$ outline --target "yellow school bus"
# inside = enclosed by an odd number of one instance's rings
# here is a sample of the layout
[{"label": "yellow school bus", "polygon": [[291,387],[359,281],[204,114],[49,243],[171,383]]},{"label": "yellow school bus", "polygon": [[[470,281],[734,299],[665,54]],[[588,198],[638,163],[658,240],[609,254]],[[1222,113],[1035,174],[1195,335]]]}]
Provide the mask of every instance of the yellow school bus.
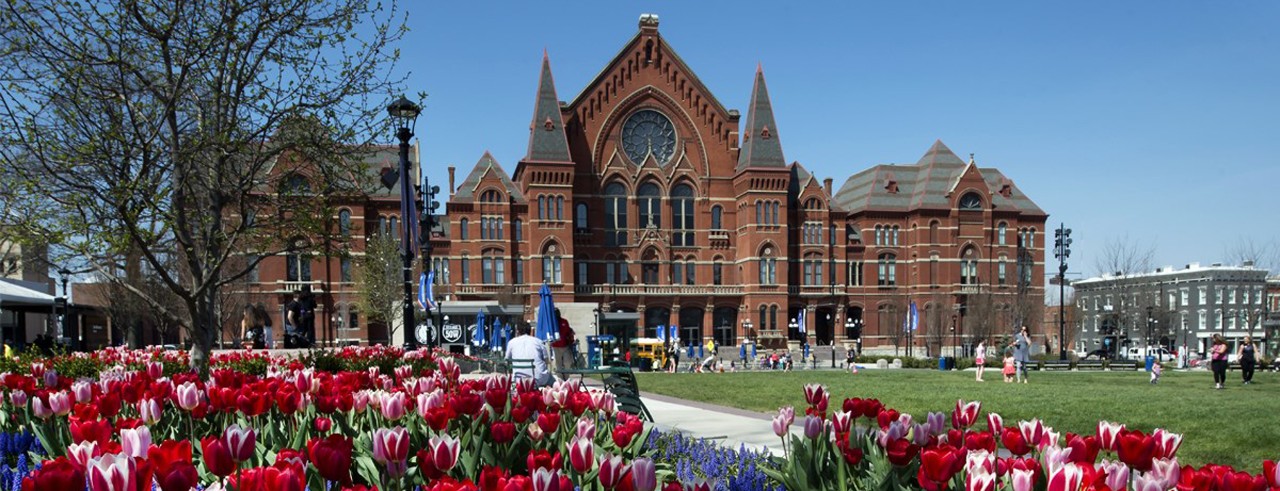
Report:
[{"label": "yellow school bus", "polygon": [[651,367],[654,370],[662,370],[665,366],[667,359],[666,346],[662,340],[655,338],[637,338],[632,341],[631,346],[633,358],[650,359],[652,364]]}]

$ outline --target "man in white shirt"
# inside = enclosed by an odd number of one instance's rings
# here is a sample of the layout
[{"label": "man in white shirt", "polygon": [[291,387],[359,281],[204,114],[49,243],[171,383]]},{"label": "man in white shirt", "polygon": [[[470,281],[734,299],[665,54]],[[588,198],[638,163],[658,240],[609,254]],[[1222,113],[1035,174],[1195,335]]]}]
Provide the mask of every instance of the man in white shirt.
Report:
[{"label": "man in white shirt", "polygon": [[532,373],[525,369],[518,369],[513,372],[513,377],[525,376],[533,378],[538,386],[550,384],[551,375],[548,369],[548,354],[547,349],[543,341],[531,335],[530,325],[522,324],[517,329],[518,336],[509,341],[506,351],[507,360],[522,359],[532,359],[534,366]]}]

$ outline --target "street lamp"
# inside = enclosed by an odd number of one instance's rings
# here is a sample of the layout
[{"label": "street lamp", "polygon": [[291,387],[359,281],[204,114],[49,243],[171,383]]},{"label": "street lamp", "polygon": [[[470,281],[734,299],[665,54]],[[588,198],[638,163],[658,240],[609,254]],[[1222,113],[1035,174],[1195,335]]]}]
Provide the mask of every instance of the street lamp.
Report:
[{"label": "street lamp", "polygon": [[1055,234],[1055,257],[1059,259],[1059,272],[1057,278],[1060,287],[1059,300],[1059,350],[1060,360],[1066,360],[1066,350],[1064,342],[1065,336],[1065,274],[1068,268],[1066,261],[1070,254],[1070,246],[1073,242],[1070,237],[1072,230],[1065,228],[1064,224],[1060,223],[1060,227]]},{"label": "street lamp", "polygon": [[953,355],[957,358],[959,357],[958,350],[959,349],[958,340],[957,326],[958,320],[958,314],[952,314],[952,320],[951,331],[953,335]]},{"label": "street lamp", "polygon": [[401,247],[403,266],[403,325],[406,349],[417,349],[417,342],[412,331],[414,327],[413,296],[410,278],[415,247],[412,234],[413,220],[418,215],[409,174],[409,140],[413,137],[417,118],[421,111],[421,107],[402,96],[387,106],[388,113],[397,128],[396,136],[399,141],[399,182],[401,189],[401,221],[403,225]]},{"label": "street lamp", "polygon": [[69,276],[73,273],[64,267],[57,271],[61,277],[62,293],[62,312],[58,326],[58,333],[57,342],[60,343],[66,331],[67,318],[69,313],[69,299],[67,291]]}]

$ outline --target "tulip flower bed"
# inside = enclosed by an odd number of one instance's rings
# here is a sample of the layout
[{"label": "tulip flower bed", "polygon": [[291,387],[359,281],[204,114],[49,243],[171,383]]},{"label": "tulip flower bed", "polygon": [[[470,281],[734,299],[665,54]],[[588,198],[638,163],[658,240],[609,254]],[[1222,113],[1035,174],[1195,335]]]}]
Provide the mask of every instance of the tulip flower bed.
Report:
[{"label": "tulip flower bed", "polygon": [[[876,399],[845,398],[838,408],[830,406],[830,393],[821,385],[809,384],[804,387],[806,407],[800,415],[791,407],[781,408],[772,425],[788,456],[781,470],[764,469],[791,490],[892,490],[902,489],[988,491],[1000,490],[1025,491],[1171,491],[1261,491],[1280,489],[1280,470],[1272,460],[1263,462],[1264,473],[1256,475],[1220,465],[1180,466],[1176,457],[1183,437],[1157,428],[1149,433],[1127,429],[1124,425],[1100,421],[1094,435],[1059,434],[1039,420],[1005,422],[997,413],[982,414],[980,402],[957,401],[951,413],[931,412],[921,419],[889,408]],[[803,436],[792,435],[788,430],[798,417],[803,417]]]},{"label": "tulip flower bed", "polygon": [[596,490],[771,489],[763,469],[770,461],[762,454],[730,452],[674,435],[658,435],[634,416],[617,410],[611,394],[569,382],[543,388],[501,375],[463,378],[456,360],[424,351],[407,353],[389,348],[357,348],[290,359],[249,352],[216,355],[207,380],[182,369],[186,356],[179,352],[112,350],[31,362],[27,368],[0,373],[4,393],[0,408],[1,490],[64,490],[117,491],[264,490]]}]

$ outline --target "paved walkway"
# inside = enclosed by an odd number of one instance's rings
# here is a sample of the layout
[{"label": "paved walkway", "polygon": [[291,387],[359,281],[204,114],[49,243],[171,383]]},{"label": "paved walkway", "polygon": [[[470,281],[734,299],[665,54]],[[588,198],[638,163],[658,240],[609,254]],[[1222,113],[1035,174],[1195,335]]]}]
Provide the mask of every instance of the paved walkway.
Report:
[{"label": "paved walkway", "polygon": [[[652,414],[659,429],[680,431],[695,437],[706,438],[720,441],[725,446],[736,449],[743,445],[753,450],[767,450],[777,456],[782,456],[781,439],[773,433],[772,424],[773,415],[693,401],[689,401],[642,391],[641,398]],[[791,433],[802,434],[802,427],[792,425]],[[803,413],[798,420],[803,422]]]}]

